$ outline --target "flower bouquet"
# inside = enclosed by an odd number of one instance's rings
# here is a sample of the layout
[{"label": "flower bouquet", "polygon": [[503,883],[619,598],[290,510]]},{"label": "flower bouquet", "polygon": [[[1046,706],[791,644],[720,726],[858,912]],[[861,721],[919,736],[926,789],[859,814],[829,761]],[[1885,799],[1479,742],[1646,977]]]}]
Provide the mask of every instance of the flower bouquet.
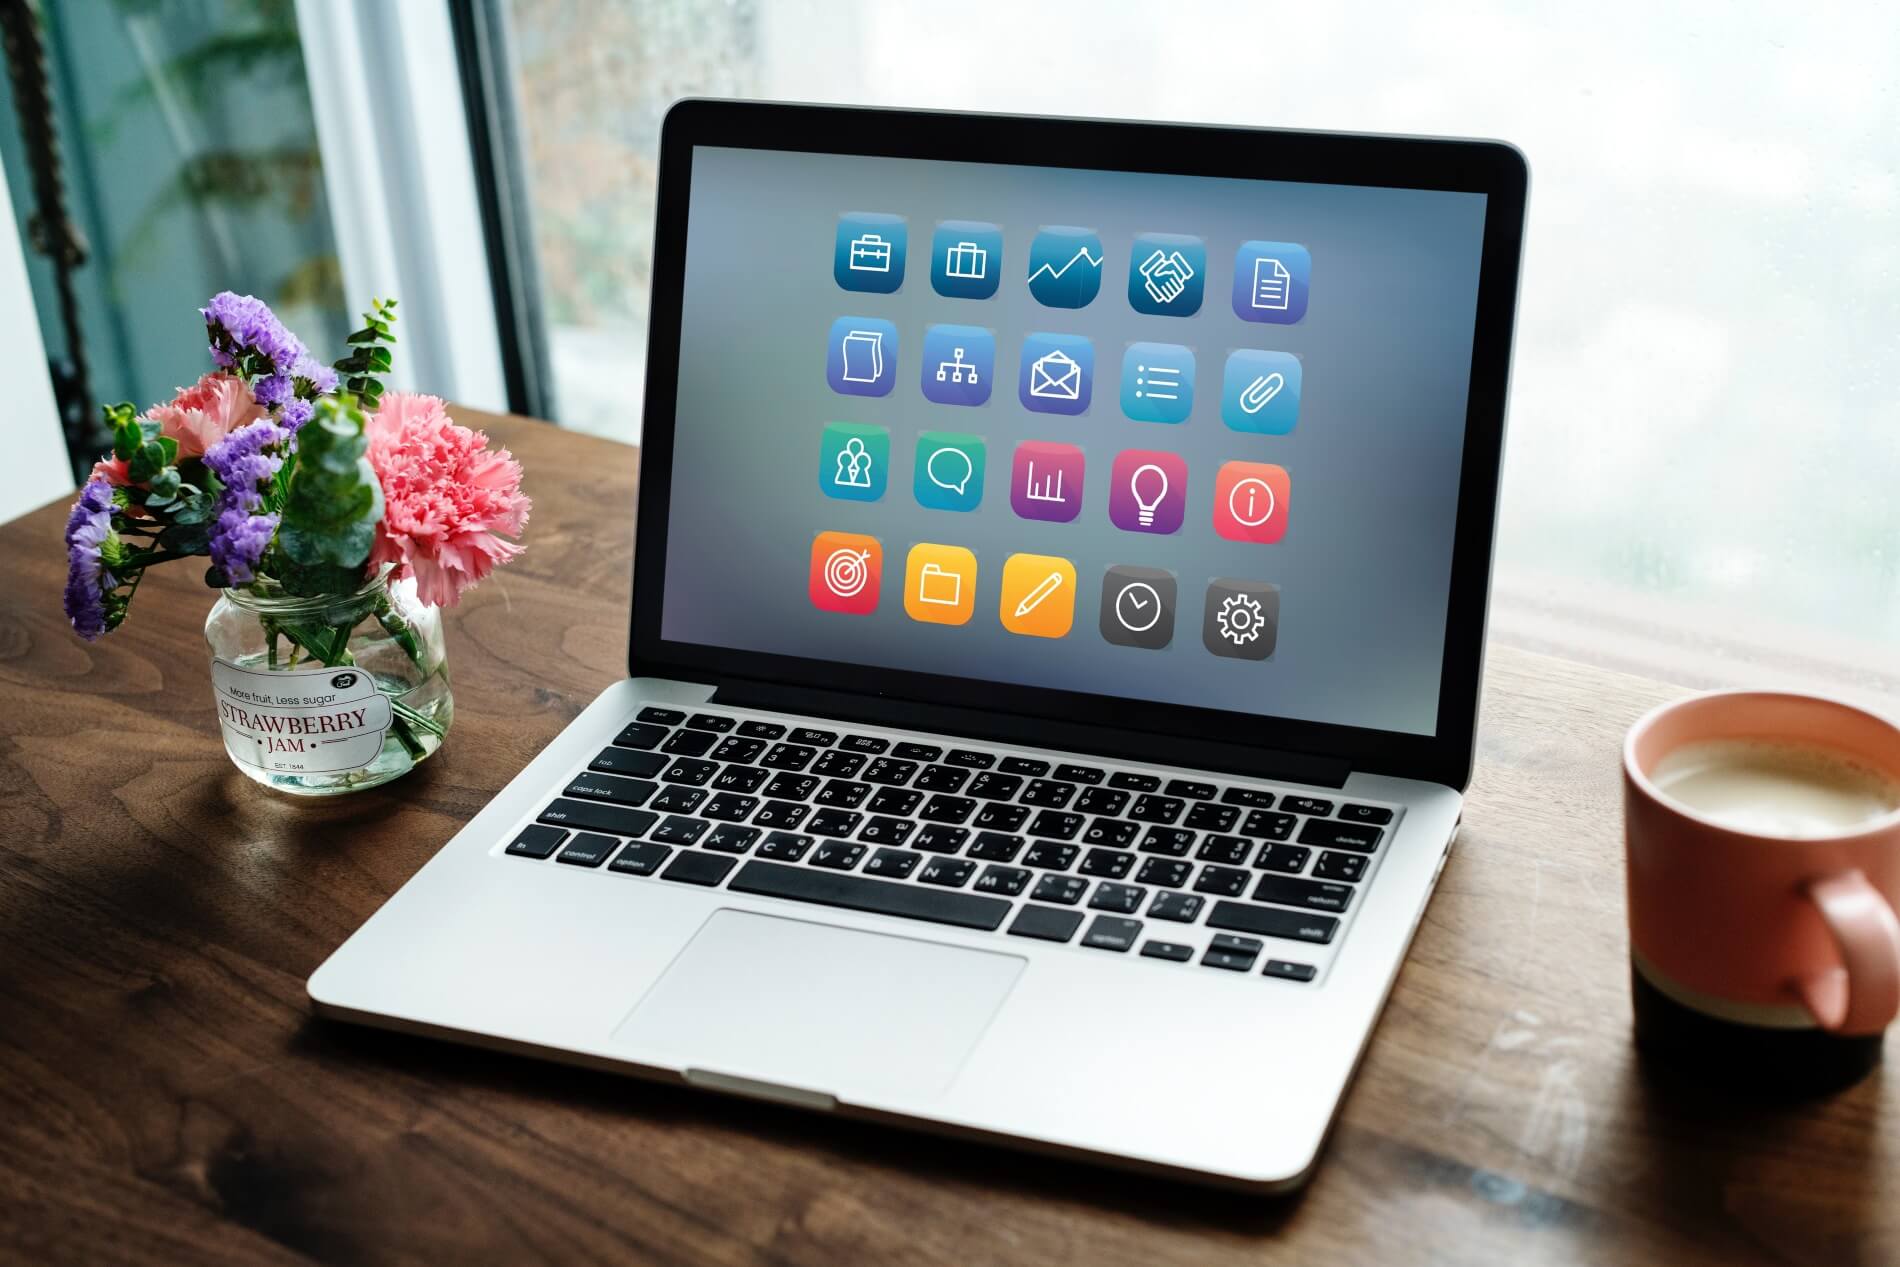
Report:
[{"label": "flower bouquet", "polygon": [[268,785],[307,795],[357,790],[397,778],[440,747],[453,715],[438,612],[517,553],[531,503],[520,490],[521,469],[506,450],[491,450],[485,436],[453,422],[440,398],[385,391],[379,376],[391,369],[395,300],[374,302],[346,357],[326,367],[256,298],[224,292],[202,309],[215,368],[169,402],[138,414],[129,403],[106,407],[113,452],[98,462],[73,508],[66,531],[69,565],[64,607],[76,633],[90,641],[122,624],[147,568],[196,556],[207,557],[206,583],[221,594],[205,623],[214,692],[227,751],[245,774]]}]

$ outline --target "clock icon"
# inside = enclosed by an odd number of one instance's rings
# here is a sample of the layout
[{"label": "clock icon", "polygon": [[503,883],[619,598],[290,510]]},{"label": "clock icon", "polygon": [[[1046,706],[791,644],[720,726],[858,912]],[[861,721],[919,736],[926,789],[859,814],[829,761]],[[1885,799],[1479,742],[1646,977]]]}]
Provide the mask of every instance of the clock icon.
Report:
[{"label": "clock icon", "polygon": [[1157,650],[1167,647],[1172,642],[1177,601],[1177,583],[1174,575],[1166,570],[1132,565],[1113,565],[1105,571],[1100,605],[1099,628],[1103,640],[1116,645]]},{"label": "clock icon", "polygon": [[1162,615],[1162,603],[1159,595],[1153,587],[1145,582],[1135,581],[1122,588],[1115,600],[1115,616],[1130,633],[1143,633],[1153,628]]}]

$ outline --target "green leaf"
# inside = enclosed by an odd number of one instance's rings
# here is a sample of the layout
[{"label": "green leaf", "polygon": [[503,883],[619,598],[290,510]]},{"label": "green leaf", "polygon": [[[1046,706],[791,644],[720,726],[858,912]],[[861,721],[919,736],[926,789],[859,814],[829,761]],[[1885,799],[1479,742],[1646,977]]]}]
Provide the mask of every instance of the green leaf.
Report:
[{"label": "green leaf", "polygon": [[384,513],[381,489],[366,458],[365,416],[354,397],[340,394],[318,400],[315,414],[298,433],[298,465],[285,496],[276,548],[288,564],[281,579],[292,593],[308,595],[335,592],[349,573],[347,588],[353,589],[362,582],[362,568],[374,540],[375,527]]},{"label": "green leaf", "polygon": [[[150,481],[170,465],[170,457],[176,453],[176,442],[167,439],[144,442],[132,455],[128,463],[130,479],[142,483]],[[167,451],[166,445],[170,445],[170,452]]]},{"label": "green leaf", "polygon": [[176,466],[167,466],[149,481],[147,507],[151,508],[155,502],[168,502],[175,497],[182,485],[182,480]]}]

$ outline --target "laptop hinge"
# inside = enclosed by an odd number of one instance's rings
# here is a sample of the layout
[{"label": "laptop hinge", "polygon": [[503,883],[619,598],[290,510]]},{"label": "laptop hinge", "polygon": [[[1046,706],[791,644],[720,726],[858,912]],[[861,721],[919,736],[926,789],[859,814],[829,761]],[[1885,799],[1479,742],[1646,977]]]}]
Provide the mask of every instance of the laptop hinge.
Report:
[{"label": "laptop hinge", "polygon": [[743,680],[721,683],[711,701],[732,707],[794,713],[901,729],[913,729],[1005,743],[1089,753],[1105,757],[1240,774],[1272,780],[1341,788],[1351,772],[1348,761],[1207,739],[1035,718],[872,695]]}]

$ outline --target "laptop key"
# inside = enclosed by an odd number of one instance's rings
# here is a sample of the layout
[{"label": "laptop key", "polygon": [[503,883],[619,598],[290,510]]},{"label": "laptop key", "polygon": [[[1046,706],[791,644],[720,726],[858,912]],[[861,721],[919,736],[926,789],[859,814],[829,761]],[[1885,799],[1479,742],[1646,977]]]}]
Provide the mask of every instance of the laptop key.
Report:
[{"label": "laptop key", "polygon": [[936,794],[924,805],[919,815],[928,821],[942,823],[961,823],[975,811],[978,803],[973,799],[944,794]]},{"label": "laptop key", "polygon": [[978,799],[1005,801],[1013,799],[1025,781],[1021,776],[1009,775],[993,772],[985,772],[976,776],[967,787],[967,794]]},{"label": "laptop key", "polygon": [[771,799],[801,801],[809,799],[812,794],[821,784],[821,780],[813,776],[787,772],[774,775],[762,793]]},{"label": "laptop key", "polygon": [[865,864],[863,873],[897,879],[906,878],[923,859],[923,855],[909,849],[893,848],[878,848]]},{"label": "laptop key", "polygon": [[815,811],[806,826],[808,831],[819,836],[847,837],[853,834],[864,818],[862,813],[850,810],[826,808]]},{"label": "laptop key", "polygon": [[1096,787],[1084,789],[1074,806],[1076,812],[1093,815],[1113,816],[1121,813],[1131,797],[1127,791]]},{"label": "laptop key", "polygon": [[942,765],[933,765],[923,770],[916,778],[912,787],[927,792],[958,793],[971,776],[972,772],[966,769]]},{"label": "laptop key", "polygon": [[859,777],[868,782],[880,784],[901,785],[907,782],[918,769],[918,763],[886,757],[878,757],[870,762]]},{"label": "laptop key", "polygon": [[1191,960],[1193,952],[1192,947],[1182,944],[1150,939],[1144,944],[1140,953],[1143,957],[1156,958],[1176,962],[1187,962]]},{"label": "laptop key", "polygon": [[984,805],[973,821],[973,825],[982,828],[1010,832],[1020,830],[1030,814],[1029,806],[991,802]]},{"label": "laptop key", "polygon": [[1200,860],[1238,866],[1247,864],[1254,843],[1245,837],[1226,835],[1207,835],[1194,856]]},{"label": "laptop key", "polygon": [[755,825],[767,828],[796,829],[811,811],[808,805],[792,802],[775,800],[767,802],[752,820]]},{"label": "laptop key", "polygon": [[969,857],[977,860],[1004,863],[1013,862],[1025,842],[1022,836],[986,831],[978,834],[968,853]]},{"label": "laptop key", "polygon": [[974,873],[977,864],[965,858],[931,857],[917,876],[920,883],[952,888],[959,888],[966,884]]},{"label": "laptop key", "polygon": [[852,734],[844,737],[838,745],[840,749],[859,753],[878,754],[886,752],[890,747],[890,741],[882,738]]},{"label": "laptop key", "polygon": [[787,738],[791,744],[819,747],[827,747],[835,743],[837,736],[835,732],[805,727],[793,729]]},{"label": "laptop key", "polygon": [[1132,847],[1140,829],[1137,824],[1124,820],[1102,818],[1091,823],[1082,838],[1085,843],[1124,848]]},{"label": "laptop key", "polygon": [[1281,808],[1286,811],[1304,815],[1329,816],[1333,813],[1334,803],[1328,800],[1303,796],[1284,796],[1281,801]]},{"label": "laptop key", "polygon": [[675,784],[665,786],[649,804],[649,808],[665,813],[692,813],[708,795],[705,790]]},{"label": "laptop key", "polygon": [[1084,816],[1071,812],[1047,809],[1038,812],[1027,828],[1027,834],[1060,840],[1072,839],[1079,833],[1085,821]]},{"label": "laptop key", "polygon": [[647,706],[637,716],[638,720],[664,726],[676,726],[686,721],[686,715],[683,711],[655,706]]},{"label": "laptop key", "polygon": [[1109,915],[1098,915],[1091,923],[1082,940],[1083,946],[1120,952],[1131,950],[1138,939],[1143,926],[1141,921]]},{"label": "laptop key", "polygon": [[1193,886],[1196,892],[1213,894],[1230,897],[1238,897],[1244,894],[1251,878],[1250,873],[1244,870],[1210,864],[1203,867]]},{"label": "laptop key", "polygon": [[1217,793],[1216,785],[1200,781],[1175,778],[1168,781],[1165,790],[1167,795],[1192,800],[1207,801],[1213,799]]},{"label": "laptop key", "polygon": [[908,883],[827,872],[752,859],[743,865],[729,887],[733,891],[991,931],[999,927],[1011,908],[1011,903],[1003,899]]},{"label": "laptop key", "polygon": [[1314,878],[1349,883],[1356,882],[1362,878],[1369,862],[1366,855],[1328,851],[1321,853],[1313,871]]},{"label": "laptop key", "polygon": [[1317,977],[1317,969],[1314,965],[1275,959],[1269,959],[1263,969],[1263,975],[1298,982],[1310,982]]},{"label": "laptop key", "polygon": [[703,847],[715,851],[742,855],[749,849],[761,834],[758,828],[726,823],[717,826],[706,836]]},{"label": "laptop key", "polygon": [[836,749],[832,749],[824,752],[810,768],[812,774],[828,777],[848,778],[856,775],[868,760],[865,755]]},{"label": "laptop key", "polygon": [[1078,789],[1076,784],[1045,779],[1034,779],[1029,782],[1021,794],[1021,802],[1028,805],[1061,809],[1067,805]]},{"label": "laptop key", "polygon": [[778,770],[799,771],[804,769],[817,754],[817,749],[806,745],[782,742],[774,744],[760,757],[759,764],[768,768]]},{"label": "laptop key", "polygon": [[1027,866],[1049,870],[1067,870],[1073,863],[1079,851],[1078,847],[1072,844],[1044,841],[1034,841],[1021,860]]},{"label": "laptop key", "polygon": [[1203,956],[1202,963],[1207,966],[1242,972],[1250,971],[1262,948],[1262,943],[1255,938],[1216,934],[1211,940],[1209,947]]},{"label": "laptop key", "polygon": [[641,837],[659,819],[659,815],[651,811],[563,798],[554,801],[538,815],[538,821],[564,827],[593,830],[623,837]]},{"label": "laptop key", "polygon": [[942,853],[956,853],[970,835],[969,829],[933,823],[924,825],[912,843],[915,848]]},{"label": "laptop key", "polygon": [[1004,757],[997,768],[1003,773],[1033,777],[1041,777],[1050,771],[1050,762],[1016,756]]},{"label": "laptop key", "polygon": [[554,827],[539,825],[531,825],[524,828],[506,848],[506,854],[534,859],[547,859],[567,838],[568,832]]},{"label": "laptop key", "polygon": [[733,868],[738,859],[721,855],[688,850],[679,853],[659,876],[663,879],[709,887],[717,886]]},{"label": "laptop key", "polygon": [[769,772],[759,767],[751,766],[729,765],[723,769],[710,785],[714,790],[742,793],[754,793],[770,776]]},{"label": "laptop key", "polygon": [[564,795],[581,797],[630,806],[641,806],[659,789],[657,784],[645,779],[624,778],[612,775],[596,773],[585,773],[570,781],[564,789]]},{"label": "laptop key", "polygon": [[1060,780],[1087,785],[1101,784],[1105,776],[1105,771],[1098,767],[1065,763],[1057,766],[1054,771],[1054,777]]},{"label": "laptop key", "polygon": [[873,816],[857,837],[867,843],[885,845],[902,845],[917,827],[916,823],[908,819],[888,816]]},{"label": "laptop key", "polygon": [[898,815],[911,815],[923,799],[923,794],[914,789],[885,786],[878,789],[866,806],[867,811],[875,814]]},{"label": "laptop key", "polygon": [[1089,908],[1131,914],[1139,910],[1147,895],[1147,890],[1136,886],[1105,882],[1098,884],[1088,903]]},{"label": "laptop key", "polygon": [[706,821],[673,814],[660,823],[651,833],[651,839],[667,844],[682,845],[691,845],[701,837],[711,825]]},{"label": "laptop key", "polygon": [[1195,829],[1222,832],[1231,831],[1240,817],[1240,808],[1233,806],[1216,805],[1202,800],[1191,806],[1183,825]]},{"label": "laptop key", "polygon": [[1281,843],[1268,843],[1262,845],[1253,865],[1257,868],[1285,874],[1295,874],[1301,871],[1313,852],[1312,848]]},{"label": "laptop key", "polygon": [[866,846],[838,840],[828,840],[820,843],[812,854],[810,865],[840,871],[854,869],[866,852]]},{"label": "laptop key", "polygon": [[760,803],[759,798],[728,793],[713,796],[700,812],[709,819],[731,822],[738,822],[747,818]]},{"label": "laptop key", "polygon": [[988,865],[973,886],[977,891],[1007,896],[1019,895],[1027,885],[1032,873],[1021,868],[999,865]]},{"label": "laptop key", "polygon": [[1164,891],[1157,894],[1148,911],[1149,917],[1183,923],[1192,923],[1199,915],[1205,903],[1205,899],[1197,894],[1172,891]]},{"label": "laptop key", "polygon": [[1010,926],[1008,934],[1042,940],[1064,943],[1072,937],[1084,918],[1081,912],[1064,910],[1043,906],[1025,905]]},{"label": "laptop key", "polygon": [[1195,832],[1186,829],[1156,826],[1148,829],[1139,848],[1144,852],[1162,854],[1175,857],[1186,856],[1195,839]]},{"label": "laptop key", "polygon": [[1340,921],[1332,916],[1223,900],[1215,903],[1206,923],[1211,927],[1317,944],[1331,943]]},{"label": "laptop key", "polygon": [[1088,881],[1078,876],[1054,874],[1046,874],[1039,879],[1030,896],[1036,900],[1071,905],[1077,904],[1088,889]]},{"label": "laptop key", "polygon": [[652,842],[635,841],[625,846],[609,865],[608,869],[615,872],[644,876],[653,874],[673,851],[670,847]]},{"label": "laptop key", "polygon": [[942,747],[909,741],[897,743],[892,750],[892,755],[898,758],[923,762],[936,762],[942,755]]},{"label": "laptop key", "polygon": [[775,741],[785,735],[787,728],[782,724],[750,720],[740,724],[737,733],[749,737]]},{"label": "laptop key", "polygon": [[1393,817],[1393,812],[1390,808],[1378,807],[1347,802],[1339,807],[1338,814],[1339,819],[1379,825],[1389,824]]},{"label": "laptop key", "polygon": [[634,722],[626,726],[613,740],[614,745],[634,749],[645,750],[654,748],[663,741],[668,732],[667,727],[650,723]]},{"label": "laptop key", "polygon": [[729,736],[718,744],[709,756],[715,760],[745,764],[754,761],[765,748],[765,740],[735,736]]},{"label": "laptop key", "polygon": [[598,772],[650,778],[658,775],[669,761],[663,753],[636,751],[616,747],[603,750],[590,764],[590,769]]},{"label": "laptop key", "polygon": [[1290,878],[1274,875],[1261,875],[1252,895],[1254,900],[1332,912],[1345,912],[1356,890],[1349,885],[1316,880]]},{"label": "laptop key", "polygon": [[736,725],[735,719],[726,716],[703,713],[698,713],[691,716],[684,725],[690,728],[720,733],[731,731]]},{"label": "laptop key", "polygon": [[1300,843],[1369,853],[1375,850],[1383,835],[1383,828],[1360,823],[1312,819],[1303,824],[1298,837]]},{"label": "laptop key", "polygon": [[1186,805],[1180,799],[1150,794],[1145,794],[1137,797],[1128,809],[1128,817],[1139,821],[1164,824],[1172,824],[1181,814]]},{"label": "laptop key", "polygon": [[1285,840],[1290,836],[1297,821],[1293,815],[1288,813],[1255,810],[1250,812],[1240,828],[1240,834],[1274,840]]},{"label": "laptop key", "polygon": [[675,760],[660,777],[665,781],[693,786],[704,786],[720,768],[715,762],[682,757]]},{"label": "laptop key", "polygon": [[1140,883],[1156,885],[1164,888],[1177,889],[1185,885],[1192,876],[1193,864],[1180,859],[1151,857],[1144,860],[1135,878]]},{"label": "laptop key", "polygon": [[1135,857],[1132,853],[1100,847],[1090,849],[1084,857],[1079,870],[1084,875],[1109,877],[1118,879],[1127,875],[1134,865]]},{"label": "laptop key", "polygon": [[1118,771],[1109,778],[1109,786],[1140,793],[1153,793],[1161,788],[1161,781],[1158,776],[1124,771]]},{"label": "laptop key", "polygon": [[815,842],[815,837],[786,831],[771,831],[758,849],[758,856],[785,862],[797,862],[803,857]]},{"label": "laptop key", "polygon": [[670,737],[660,746],[660,750],[670,754],[688,756],[702,756],[718,742],[718,735],[703,731],[682,729],[674,731]]},{"label": "laptop key", "polygon": [[830,779],[813,799],[820,805],[847,808],[855,808],[871,795],[873,788],[868,784],[841,779]]},{"label": "laptop key", "polygon": [[945,756],[944,760],[949,764],[979,770],[986,770],[995,765],[997,758],[992,754],[968,749],[951,749]]},{"label": "laptop key", "polygon": [[1246,808],[1264,809],[1273,807],[1275,799],[1274,794],[1261,789],[1242,787],[1227,787],[1221,794],[1221,802]]}]

